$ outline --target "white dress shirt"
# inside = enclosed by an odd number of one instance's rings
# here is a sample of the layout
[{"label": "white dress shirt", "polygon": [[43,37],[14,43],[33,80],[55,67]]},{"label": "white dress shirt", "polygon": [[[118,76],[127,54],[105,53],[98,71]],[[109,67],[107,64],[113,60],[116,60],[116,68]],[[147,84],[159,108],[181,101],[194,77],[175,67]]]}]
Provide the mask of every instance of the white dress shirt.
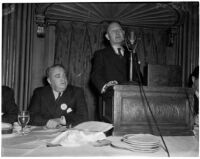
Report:
[{"label": "white dress shirt", "polygon": [[53,93],[56,101],[57,97],[58,99],[59,93],[61,93],[61,97],[63,93],[64,92],[58,92],[54,90],[53,89]]},{"label": "white dress shirt", "polygon": [[121,48],[121,55],[124,56],[124,48],[122,47],[116,46],[112,46],[116,54],[119,55],[118,50],[118,48]]}]

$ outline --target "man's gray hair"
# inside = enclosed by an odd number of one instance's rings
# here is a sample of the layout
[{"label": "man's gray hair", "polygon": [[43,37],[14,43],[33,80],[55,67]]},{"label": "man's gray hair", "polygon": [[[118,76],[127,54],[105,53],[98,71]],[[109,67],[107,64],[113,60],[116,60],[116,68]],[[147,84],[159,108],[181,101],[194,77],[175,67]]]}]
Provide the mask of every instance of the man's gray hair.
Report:
[{"label": "man's gray hair", "polygon": [[48,78],[50,75],[50,71],[54,68],[58,67],[63,68],[65,72],[66,72],[66,71],[65,67],[61,64],[55,64],[51,66],[46,69],[46,77]]}]

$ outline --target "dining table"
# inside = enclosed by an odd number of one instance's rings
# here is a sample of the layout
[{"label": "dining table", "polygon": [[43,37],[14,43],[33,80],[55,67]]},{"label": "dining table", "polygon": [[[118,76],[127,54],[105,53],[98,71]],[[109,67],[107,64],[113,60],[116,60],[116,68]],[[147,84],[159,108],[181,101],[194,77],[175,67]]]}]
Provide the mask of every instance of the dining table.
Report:
[{"label": "dining table", "polygon": [[[59,156],[66,157],[95,157],[104,156],[102,157],[115,156],[113,157],[123,156],[128,157],[133,156],[154,157],[152,156],[165,157],[169,156],[172,157],[195,157],[199,156],[199,139],[198,135],[199,130],[198,127],[194,129],[194,136],[163,136],[166,145],[169,153],[167,153],[162,142],[159,150],[155,152],[146,152],[134,151],[113,146],[111,144],[96,146],[92,144],[88,144],[77,146],[72,147],[68,146],[67,147],[61,146],[48,146],[49,143],[56,137],[64,131],[49,129],[44,129],[44,127],[39,126],[35,126],[31,127],[31,131],[26,135],[22,135],[22,136],[17,133],[7,134],[2,134],[1,137],[2,141],[1,150],[1,156],[4,157],[61,157]],[[106,136],[106,140],[108,140],[112,143],[120,142],[123,136],[111,136]]]}]

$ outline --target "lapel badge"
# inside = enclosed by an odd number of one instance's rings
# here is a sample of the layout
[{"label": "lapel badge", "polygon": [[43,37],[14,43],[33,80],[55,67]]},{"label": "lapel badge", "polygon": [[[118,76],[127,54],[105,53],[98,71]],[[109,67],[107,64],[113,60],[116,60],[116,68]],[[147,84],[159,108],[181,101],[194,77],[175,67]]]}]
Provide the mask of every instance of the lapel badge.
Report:
[{"label": "lapel badge", "polygon": [[68,108],[66,112],[68,113],[72,112],[72,109],[70,108]]},{"label": "lapel badge", "polygon": [[66,110],[67,108],[67,104],[63,103],[62,105],[61,103],[61,110]]}]

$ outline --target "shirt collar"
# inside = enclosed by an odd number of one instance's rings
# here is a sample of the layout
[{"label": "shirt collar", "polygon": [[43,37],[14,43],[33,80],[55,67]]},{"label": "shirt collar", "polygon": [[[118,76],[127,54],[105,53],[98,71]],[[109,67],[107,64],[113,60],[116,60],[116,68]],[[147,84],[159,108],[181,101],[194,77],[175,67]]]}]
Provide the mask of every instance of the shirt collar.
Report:
[{"label": "shirt collar", "polygon": [[58,92],[52,89],[53,91],[53,93],[56,100],[59,95],[59,93],[61,93],[61,97],[63,93],[64,92]]},{"label": "shirt collar", "polygon": [[124,49],[121,45],[121,47],[119,46],[112,46],[116,54],[118,54],[118,48],[121,48],[121,52],[123,56],[124,54]]}]

